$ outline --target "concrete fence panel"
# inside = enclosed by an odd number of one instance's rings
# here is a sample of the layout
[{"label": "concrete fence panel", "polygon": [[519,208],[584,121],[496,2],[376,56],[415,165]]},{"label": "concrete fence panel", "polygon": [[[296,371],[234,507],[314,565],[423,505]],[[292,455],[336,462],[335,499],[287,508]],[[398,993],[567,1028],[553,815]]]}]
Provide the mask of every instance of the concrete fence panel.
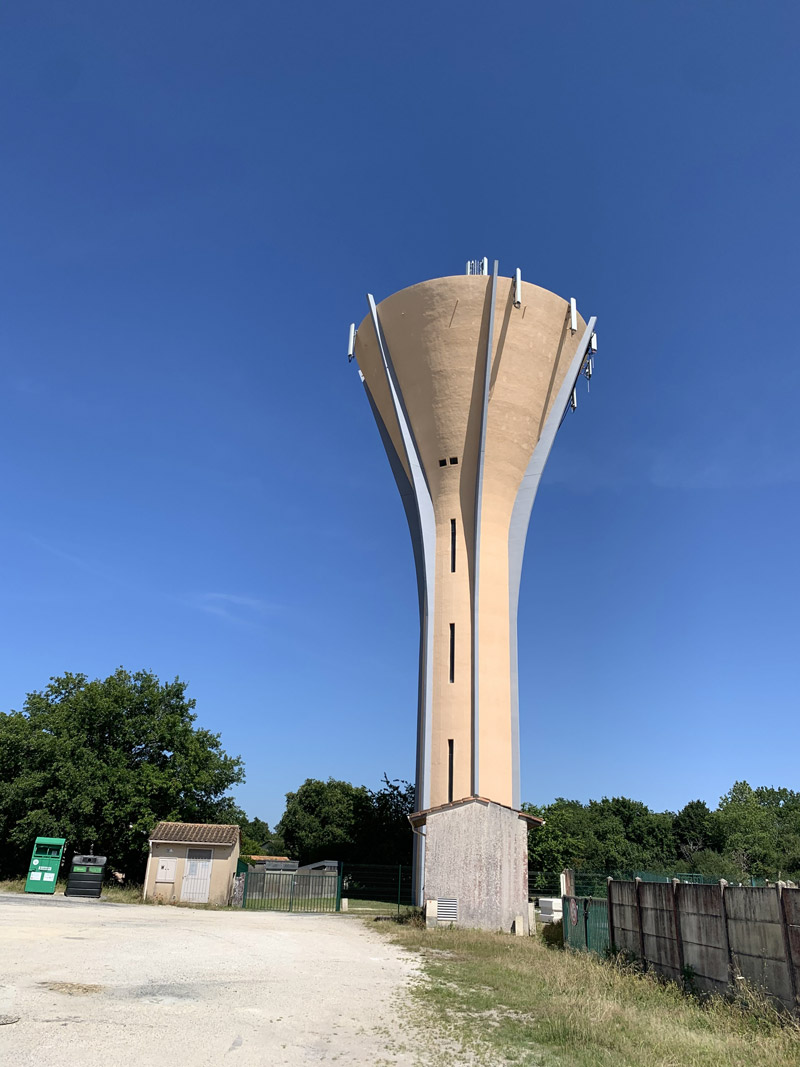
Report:
[{"label": "concrete fence panel", "polygon": [[680,946],[676,926],[672,883],[639,882],[639,896],[644,960],[646,964],[665,976],[678,980],[682,974],[682,963],[680,957]]},{"label": "concrete fence panel", "polygon": [[628,953],[638,958],[641,954],[641,946],[636,891],[636,882],[609,881],[608,886],[609,912],[613,911],[613,929],[614,951]]},{"label": "concrete fence panel", "polygon": [[776,887],[735,887],[727,886],[724,895],[730,952],[733,965],[753,985],[767,990],[788,1007],[794,1008],[793,978],[787,956],[787,947],[783,928],[780,893]]},{"label": "concrete fence panel", "polygon": [[729,957],[722,885],[680,884],[675,887],[678,920],[683,952],[684,966],[691,971],[694,983],[698,989],[709,992],[724,992],[729,982]]}]

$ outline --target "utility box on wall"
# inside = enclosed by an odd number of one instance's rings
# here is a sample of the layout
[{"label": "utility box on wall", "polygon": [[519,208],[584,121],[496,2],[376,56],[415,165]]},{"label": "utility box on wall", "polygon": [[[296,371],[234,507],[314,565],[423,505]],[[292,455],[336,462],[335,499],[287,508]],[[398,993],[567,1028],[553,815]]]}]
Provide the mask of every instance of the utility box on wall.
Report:
[{"label": "utility box on wall", "polygon": [[36,837],[25,887],[26,892],[46,894],[54,894],[56,886],[56,881],[62,859],[66,838]]}]

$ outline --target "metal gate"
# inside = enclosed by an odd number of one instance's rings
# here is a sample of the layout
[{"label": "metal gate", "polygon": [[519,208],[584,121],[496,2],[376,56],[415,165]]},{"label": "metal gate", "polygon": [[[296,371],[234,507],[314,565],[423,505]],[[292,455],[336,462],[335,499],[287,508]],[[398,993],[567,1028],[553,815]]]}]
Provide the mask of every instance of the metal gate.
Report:
[{"label": "metal gate", "polygon": [[341,891],[341,876],[336,872],[322,872],[300,873],[292,871],[249,871],[245,876],[243,906],[249,909],[272,910],[295,912],[336,912],[340,911]]},{"label": "metal gate", "polygon": [[188,848],[181,890],[181,900],[186,902],[203,903],[208,903],[213,857],[213,849],[198,849]]},{"label": "metal gate", "polygon": [[602,956],[607,955],[610,950],[610,943],[608,919],[608,899],[572,897],[566,897],[562,898],[563,908],[563,936],[565,945],[574,949],[590,951]]}]

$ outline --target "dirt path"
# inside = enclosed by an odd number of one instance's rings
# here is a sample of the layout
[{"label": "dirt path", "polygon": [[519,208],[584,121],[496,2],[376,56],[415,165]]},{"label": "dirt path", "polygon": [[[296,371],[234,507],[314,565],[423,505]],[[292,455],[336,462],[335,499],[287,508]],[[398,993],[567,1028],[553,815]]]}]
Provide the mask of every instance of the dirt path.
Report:
[{"label": "dirt path", "polygon": [[0,1026],[0,1063],[22,1067],[128,1067],[177,1063],[192,1067],[227,1063],[263,1067],[326,1063],[372,1067],[439,1062],[420,1046],[431,1038],[415,1031],[405,991],[418,970],[415,957],[393,946],[357,919],[331,915],[310,916],[263,912],[221,912],[7,895],[0,895],[0,1016],[19,1016],[19,1022]]}]

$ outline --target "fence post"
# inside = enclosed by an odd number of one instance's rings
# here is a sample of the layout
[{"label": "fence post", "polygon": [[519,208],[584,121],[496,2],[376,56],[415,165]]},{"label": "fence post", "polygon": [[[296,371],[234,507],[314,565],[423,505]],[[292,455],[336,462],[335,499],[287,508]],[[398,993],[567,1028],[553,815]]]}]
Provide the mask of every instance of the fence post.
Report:
[{"label": "fence post", "polygon": [[561,897],[567,896],[573,897],[576,895],[575,890],[575,872],[571,869],[565,869],[561,872],[560,879]]},{"label": "fence post", "polygon": [[795,971],[793,961],[785,910],[783,892],[786,887],[784,881],[778,881],[776,885],[776,889],[778,896],[779,913],[784,946],[785,957],[790,980],[790,984],[793,1003],[793,1010],[797,1010],[798,1005],[797,996],[797,987]]},{"label": "fence post", "polygon": [[249,874],[249,871],[244,873],[244,881],[242,903],[242,908],[245,909],[247,900],[247,890]]},{"label": "fence post", "polygon": [[731,954],[726,901],[725,898],[725,890],[728,884],[726,880],[722,879],[719,881],[720,897],[720,903],[722,922],[722,926],[725,942],[725,949],[728,962],[728,985],[731,985],[733,974],[733,959]]},{"label": "fence post", "polygon": [[681,884],[680,879],[672,878],[672,907],[680,973],[683,980],[685,970],[684,953],[683,943],[680,922],[680,902]]},{"label": "fence post", "polygon": [[341,863],[337,875],[336,904],[336,913],[340,912],[341,908],[343,873],[342,874],[343,869]]},{"label": "fence post", "polygon": [[293,907],[293,902],[295,883],[296,879],[296,875],[293,873],[291,877],[290,891],[289,902],[289,906],[288,911],[292,913]]},{"label": "fence post", "polygon": [[647,962],[645,954],[644,941],[644,936],[642,920],[641,893],[642,878],[636,876],[635,881],[635,896],[640,952],[640,956],[643,968],[647,970]]},{"label": "fence post", "polygon": [[398,867],[398,881],[397,904],[397,912],[399,917],[400,911],[401,892],[402,884],[402,863]]},{"label": "fence post", "polygon": [[609,876],[607,879],[607,904],[608,918],[609,940],[612,954],[616,955],[615,932],[614,928],[613,913],[612,888],[613,878]]}]

